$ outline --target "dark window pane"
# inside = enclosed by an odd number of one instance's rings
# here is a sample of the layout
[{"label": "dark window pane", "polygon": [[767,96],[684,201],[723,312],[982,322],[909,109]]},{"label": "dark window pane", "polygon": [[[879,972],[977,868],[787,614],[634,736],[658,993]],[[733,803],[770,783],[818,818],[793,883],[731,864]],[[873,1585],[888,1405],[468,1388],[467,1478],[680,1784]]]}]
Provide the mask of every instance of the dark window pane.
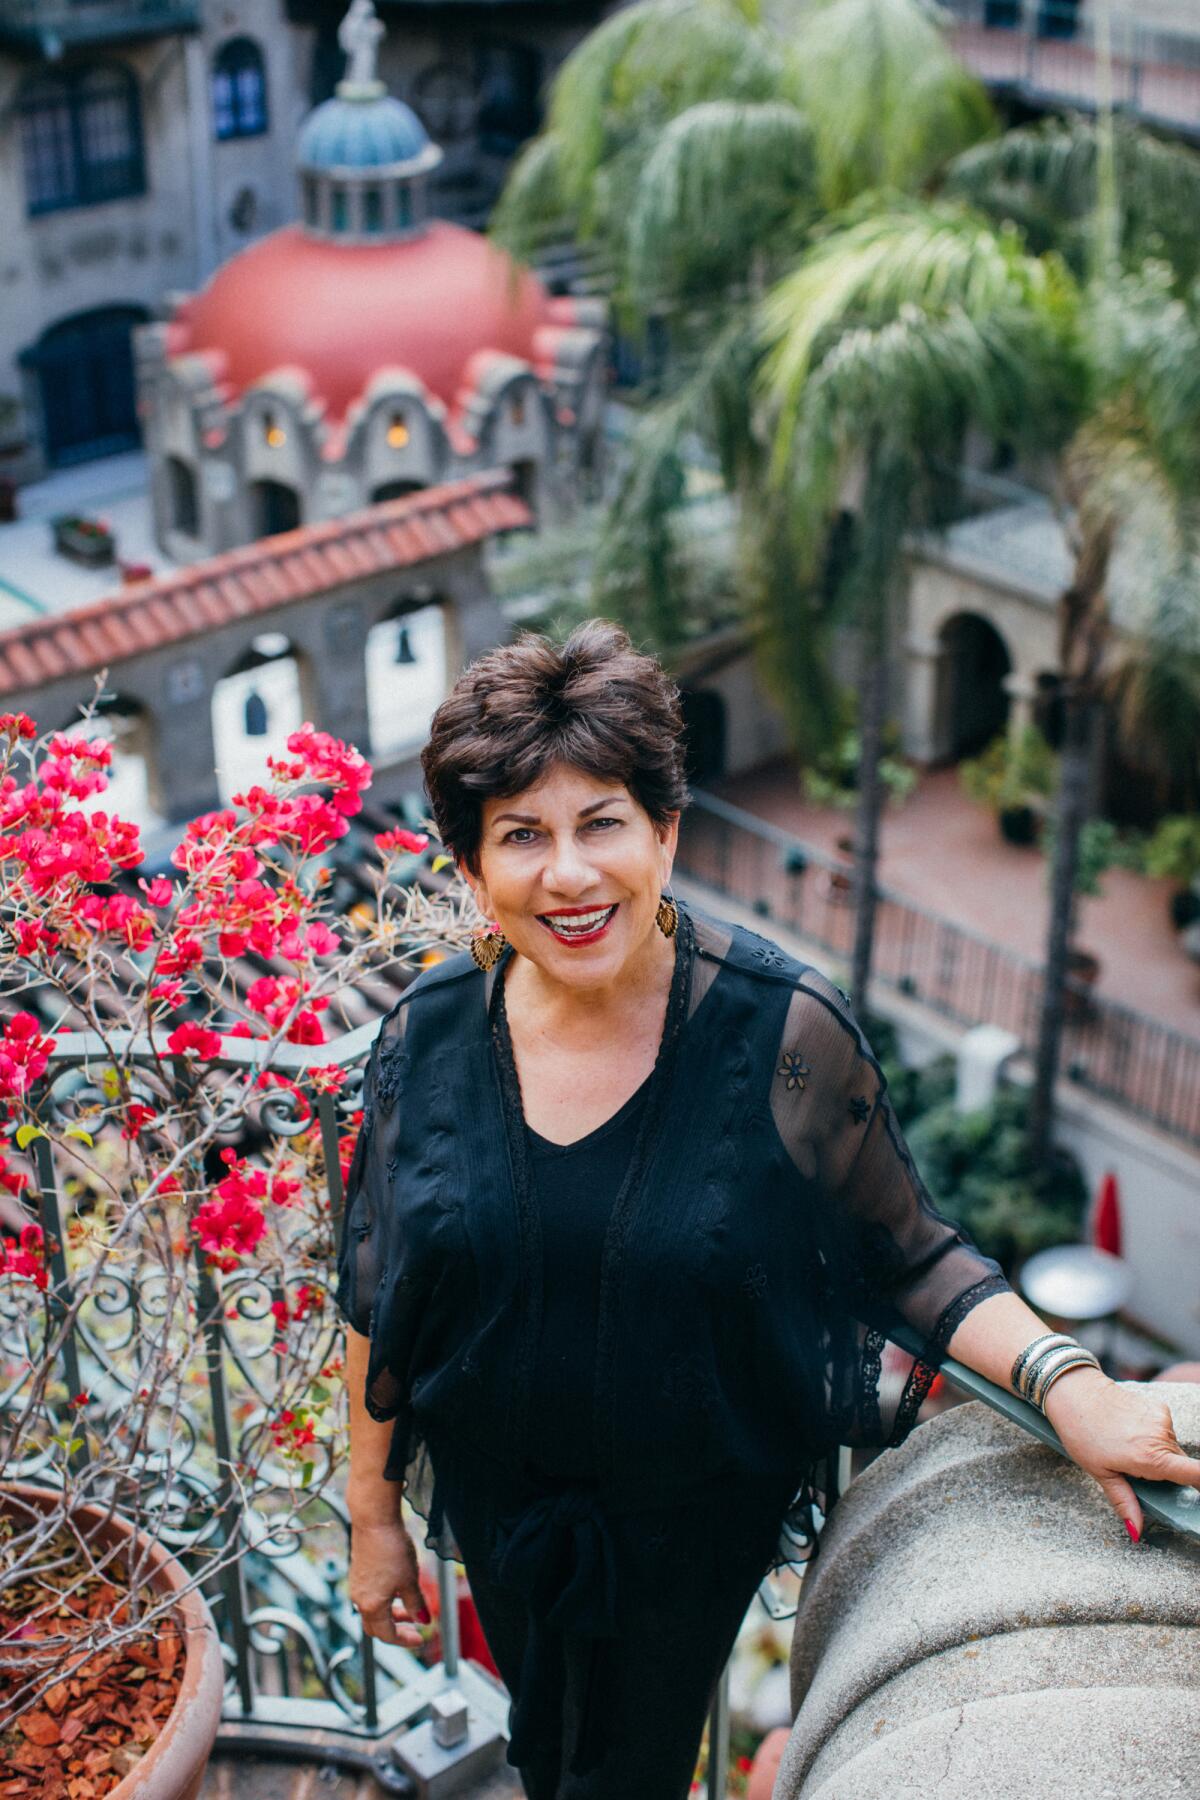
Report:
[{"label": "dark window pane", "polygon": [[249,38],[240,37],[228,41],[218,51],[214,60],[212,85],[215,134],[219,140],[264,134],[268,127],[264,58],[259,46]]},{"label": "dark window pane", "polygon": [[365,189],[363,196],[363,229],[366,234],[376,235],[383,231],[383,192],[378,186]]},{"label": "dark window pane", "polygon": [[65,83],[46,82],[30,88],[21,103],[21,130],[28,210],[33,213],[78,203],[78,170],[73,141],[70,92]]}]

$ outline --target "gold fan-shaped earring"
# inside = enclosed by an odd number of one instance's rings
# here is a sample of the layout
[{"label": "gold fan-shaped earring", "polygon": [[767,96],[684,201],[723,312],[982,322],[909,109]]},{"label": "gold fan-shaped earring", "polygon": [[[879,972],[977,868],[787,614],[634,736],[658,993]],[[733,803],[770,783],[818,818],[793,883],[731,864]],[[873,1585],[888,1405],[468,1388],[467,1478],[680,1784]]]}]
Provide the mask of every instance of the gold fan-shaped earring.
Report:
[{"label": "gold fan-shaped earring", "polygon": [[677,904],[671,896],[664,894],[661,898],[656,913],[656,924],[664,936],[669,939],[673,937],[678,927],[679,915]]},{"label": "gold fan-shaped earring", "polygon": [[497,925],[474,934],[468,946],[472,958],[478,968],[485,974],[494,968],[507,946],[507,941]]}]

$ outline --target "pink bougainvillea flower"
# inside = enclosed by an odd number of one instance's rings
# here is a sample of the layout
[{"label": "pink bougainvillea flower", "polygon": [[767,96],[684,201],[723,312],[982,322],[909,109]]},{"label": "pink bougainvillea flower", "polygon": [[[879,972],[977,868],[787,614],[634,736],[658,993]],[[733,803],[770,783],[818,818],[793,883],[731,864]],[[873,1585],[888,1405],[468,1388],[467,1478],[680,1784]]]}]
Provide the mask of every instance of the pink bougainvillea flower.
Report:
[{"label": "pink bougainvillea flower", "polygon": [[[197,1211],[194,1227],[200,1245],[223,1272],[229,1272],[238,1266],[240,1257],[254,1250],[266,1231],[266,1220],[262,1209],[241,1186],[221,1198],[205,1202]],[[216,1189],[220,1196],[227,1183],[223,1182]]]},{"label": "pink bougainvillea flower", "polygon": [[173,1030],[168,1037],[168,1048],[174,1054],[179,1055],[193,1053],[204,1060],[218,1055],[221,1048],[221,1033],[192,1021],[188,1021]]},{"label": "pink bougainvillea flower", "polygon": [[22,1097],[45,1071],[54,1042],[53,1037],[42,1035],[38,1020],[30,1013],[20,1010],[3,1025],[3,1040],[0,1044],[0,1098]]},{"label": "pink bougainvillea flower", "polygon": [[17,1198],[29,1187],[29,1176],[15,1169],[1,1153],[0,1156],[0,1187]]},{"label": "pink bougainvillea flower", "polygon": [[313,955],[321,957],[337,954],[342,949],[341,940],[323,921],[315,921],[307,927],[306,934],[307,947]]},{"label": "pink bougainvillea flower", "polygon": [[14,923],[12,927],[18,952],[22,956],[30,957],[43,951],[49,953],[60,943],[60,934],[35,920],[22,920]]},{"label": "pink bougainvillea flower", "polygon": [[121,1137],[128,1140],[135,1140],[147,1125],[158,1117],[154,1108],[139,1102],[130,1101],[125,1108],[125,1119],[121,1129]]},{"label": "pink bougainvillea flower", "polygon": [[146,895],[152,905],[163,907],[170,905],[175,896],[174,884],[165,877],[159,876],[148,882],[139,877],[138,885]]},{"label": "pink bougainvillea flower", "polygon": [[377,848],[386,854],[399,851],[414,855],[419,854],[427,847],[430,840],[427,834],[416,833],[406,829],[398,827],[375,835],[374,842]]},{"label": "pink bougainvillea flower", "polygon": [[0,717],[0,734],[6,735],[13,739],[31,739],[37,737],[37,728],[35,723],[26,713],[2,713]]}]

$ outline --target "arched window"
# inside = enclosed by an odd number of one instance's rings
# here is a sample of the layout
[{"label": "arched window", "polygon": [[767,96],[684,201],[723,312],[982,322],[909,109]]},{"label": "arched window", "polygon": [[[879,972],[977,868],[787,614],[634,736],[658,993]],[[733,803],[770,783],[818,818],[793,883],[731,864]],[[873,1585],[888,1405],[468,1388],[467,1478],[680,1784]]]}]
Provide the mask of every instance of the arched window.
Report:
[{"label": "arched window", "polygon": [[170,498],[172,529],[191,537],[196,537],[200,530],[200,518],[198,488],[195,473],[192,467],[177,456],[169,456],[165,459]]},{"label": "arched window", "polygon": [[213,66],[212,89],[215,133],[218,140],[250,137],[264,134],[268,128],[268,117],[264,58],[260,47],[249,37],[236,37],[223,44],[216,53]]},{"label": "arched window", "polygon": [[39,75],[24,85],[18,104],[29,215],[141,194],[145,188],[140,99],[134,74],[119,65],[85,65],[59,75]]}]

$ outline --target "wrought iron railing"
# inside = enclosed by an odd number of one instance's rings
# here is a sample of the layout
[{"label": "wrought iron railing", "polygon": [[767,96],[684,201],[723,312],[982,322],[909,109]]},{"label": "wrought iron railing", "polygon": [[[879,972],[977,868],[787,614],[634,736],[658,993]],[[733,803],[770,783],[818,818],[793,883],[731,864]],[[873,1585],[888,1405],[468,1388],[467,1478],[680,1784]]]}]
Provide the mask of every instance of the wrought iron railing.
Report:
[{"label": "wrought iron railing", "polygon": [[[503,1761],[508,1711],[506,1690],[459,1651],[457,1571],[438,1557],[440,1658],[430,1665],[405,1647],[386,1645],[365,1634],[346,1594],[352,1526],[339,1482],[314,1482],[300,1532],[270,1528],[296,1499],[285,1472],[252,1451],[251,1435],[279,1405],[272,1376],[272,1304],[293,1294],[299,1281],[332,1287],[344,1202],[338,1142],[360,1098],[362,1070],[380,1023],[376,1019],[321,1047],[276,1047],[269,1067],[293,1085],[267,1089],[250,1120],[243,1116],[214,1142],[246,1151],[248,1132],[264,1155],[271,1140],[319,1132],[329,1202],[327,1239],[297,1231],[294,1262],[266,1271],[248,1264],[218,1278],[197,1246],[188,1271],[199,1334],[177,1415],[149,1441],[128,1473],[139,1490],[139,1518],[198,1582],[214,1611],[226,1667],[221,1750],[311,1760],[368,1770],[387,1791],[418,1797],[448,1791],[431,1778],[454,1768],[455,1791],[469,1792]],[[62,1340],[57,1381],[40,1402],[40,1429],[20,1434],[29,1454],[7,1464],[8,1478],[55,1484],[53,1434],[67,1432],[73,1472],[87,1473],[90,1440],[104,1439],[130,1412],[136,1384],[138,1334],[163,1323],[170,1304],[158,1264],[135,1253],[89,1288]],[[103,1070],[119,1055],[131,1075],[175,1067],[164,1036],[57,1032],[38,1110],[49,1132],[29,1142],[48,1263],[51,1328],[60,1328],[84,1289],[66,1249],[75,1199],[68,1191],[54,1141],[91,1116],[104,1098]],[[0,1439],[20,1416],[39,1351],[24,1335],[23,1314],[0,1282]],[[719,1685],[710,1721],[709,1800],[725,1800],[729,1741],[728,1676]],[[249,1042],[225,1037],[221,1053],[205,1062],[208,1076],[254,1070],[260,1052]],[[323,1314],[319,1364],[332,1354],[342,1327],[330,1302]],[[312,1082],[314,1071],[334,1066],[346,1073],[336,1096]],[[776,1617],[791,1611],[770,1579],[761,1588],[762,1605]],[[87,1414],[72,1413],[70,1396],[87,1395]],[[229,1478],[235,1467],[255,1472],[237,1488]],[[222,1552],[238,1541],[250,1546],[238,1560]]]},{"label": "wrought iron railing", "polygon": [[1200,133],[1200,17],[1195,32],[1163,30],[1143,22],[1130,7],[1112,8],[1106,40],[1101,9],[1082,0],[941,0],[952,17],[951,39],[959,55],[976,74],[993,86],[1014,88],[1032,99],[1093,109],[1108,99],[1116,106],[1177,129]]},{"label": "wrought iron railing", "polygon": [[[716,797],[700,793],[685,816],[676,868],[848,962],[853,946],[854,914],[850,860],[832,856]],[[1029,1051],[1035,1046],[1043,992],[1041,965],[884,888],[877,903],[872,978],[965,1027],[992,1022],[1014,1033]],[[1072,1081],[1191,1145],[1200,1145],[1200,1040],[1096,994],[1082,980],[1068,980],[1062,1068]]]},{"label": "wrought iron railing", "polygon": [[0,36],[37,46],[48,56],[56,56],[67,49],[88,44],[111,42],[200,28],[200,0],[0,0]]}]

